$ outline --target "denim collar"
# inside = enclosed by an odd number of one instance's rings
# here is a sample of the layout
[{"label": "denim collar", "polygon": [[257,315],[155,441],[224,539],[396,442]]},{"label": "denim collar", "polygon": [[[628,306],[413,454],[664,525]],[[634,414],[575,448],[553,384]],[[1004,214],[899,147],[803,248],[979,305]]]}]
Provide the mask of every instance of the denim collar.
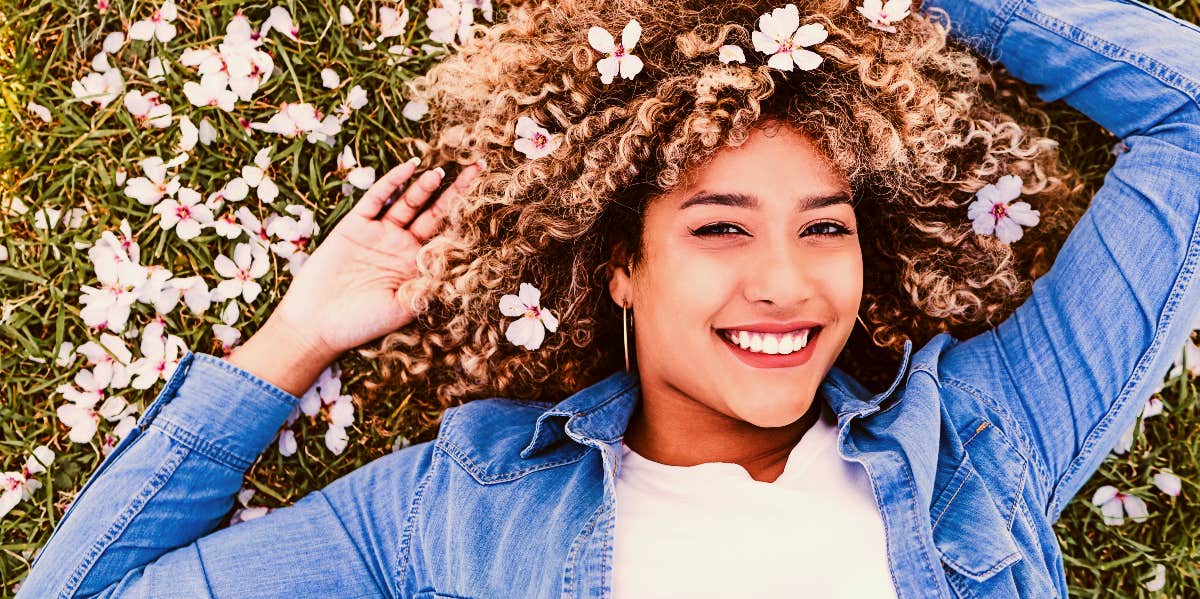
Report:
[{"label": "denim collar", "polygon": [[[529,458],[568,437],[580,443],[589,440],[611,443],[622,437],[640,393],[640,385],[637,371],[619,370],[568,397],[541,414],[534,425],[531,439],[520,454],[522,458]],[[912,342],[906,338],[901,364],[892,382],[886,390],[874,395],[853,377],[836,366],[832,367],[818,389],[824,395],[832,409],[841,419],[848,416],[860,417],[879,411],[881,403],[893,396],[909,367]],[[903,396],[896,395],[897,401]]]}]

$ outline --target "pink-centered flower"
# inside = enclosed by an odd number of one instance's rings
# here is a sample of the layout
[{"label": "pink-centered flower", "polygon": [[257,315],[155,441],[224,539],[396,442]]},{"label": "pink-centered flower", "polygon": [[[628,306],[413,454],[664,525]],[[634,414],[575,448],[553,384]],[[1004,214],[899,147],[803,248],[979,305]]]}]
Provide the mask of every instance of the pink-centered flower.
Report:
[{"label": "pink-centered flower", "polygon": [[889,0],[885,3],[881,0],[864,0],[862,5],[855,9],[866,18],[870,27],[890,33],[896,33],[896,29],[892,24],[905,18],[910,14],[911,0]]},{"label": "pink-centered flower", "polygon": [[618,44],[612,34],[600,27],[594,26],[588,30],[588,37],[589,43],[593,49],[606,55],[595,64],[600,74],[602,83],[609,85],[618,74],[624,79],[631,79],[644,68],[644,63],[640,58],[629,53],[634,48],[640,37],[642,30],[639,22],[631,19],[622,30],[621,40]]},{"label": "pink-centered flower", "polygon": [[173,23],[177,16],[177,9],[173,0],[165,0],[161,6],[153,12],[148,19],[140,20],[131,25],[129,31],[129,38],[134,40],[147,41],[153,38],[164,43],[174,38],[176,34],[176,29]]},{"label": "pink-centered flower", "polygon": [[1037,225],[1040,219],[1040,211],[1032,210],[1029,203],[1022,201],[1013,202],[1021,195],[1022,179],[1015,175],[1004,175],[994,184],[987,184],[976,193],[976,199],[968,208],[968,217],[973,223],[973,228],[976,233],[982,235],[994,235],[1002,242],[1011,244],[1023,236],[1023,227],[1031,227]]},{"label": "pink-centered flower", "polygon": [[828,34],[823,24],[815,23],[800,25],[799,12],[794,4],[789,4],[784,7],[775,9],[771,12],[761,15],[758,21],[758,29],[752,32],[752,42],[757,51],[769,55],[768,66],[785,71],[791,71],[794,67],[803,70],[812,70],[819,66],[823,60],[820,55],[804,48],[827,40]]},{"label": "pink-centered flower", "polygon": [[1101,508],[1105,524],[1118,526],[1123,524],[1125,515],[1127,515],[1136,522],[1145,521],[1149,516],[1145,501],[1136,496],[1120,492],[1114,487],[1110,485],[1105,485],[1096,490],[1092,498],[1092,503]]},{"label": "pink-centered flower", "polygon": [[536,159],[552,153],[562,142],[562,136],[558,134],[552,134],[532,118],[525,116],[520,116],[516,124],[516,134],[518,138],[514,143],[514,149],[526,155],[527,159]]},{"label": "pink-centered flower", "polygon": [[544,340],[546,331],[555,332],[559,322],[550,310],[540,307],[540,290],[527,283],[521,283],[517,294],[507,294],[501,297],[499,304],[502,315],[519,318],[509,324],[505,332],[506,339],[512,343],[533,350],[538,349]]}]

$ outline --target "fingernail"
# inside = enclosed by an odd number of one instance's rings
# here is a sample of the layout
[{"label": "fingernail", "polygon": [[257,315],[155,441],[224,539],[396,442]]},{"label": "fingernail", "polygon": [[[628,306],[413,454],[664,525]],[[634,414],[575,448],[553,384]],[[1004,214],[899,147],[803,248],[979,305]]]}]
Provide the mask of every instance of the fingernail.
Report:
[{"label": "fingernail", "polygon": [[409,166],[419,164],[421,160],[422,159],[418,156],[414,156],[407,161],[405,162],[405,166]]},{"label": "fingernail", "polygon": [[487,170],[487,166],[486,161],[482,158],[481,158],[476,161],[476,163],[482,172]]},{"label": "fingernail", "polygon": [[437,173],[439,179],[444,177],[445,176],[445,172],[443,168],[442,167],[438,167],[434,169],[433,168],[433,172]]}]

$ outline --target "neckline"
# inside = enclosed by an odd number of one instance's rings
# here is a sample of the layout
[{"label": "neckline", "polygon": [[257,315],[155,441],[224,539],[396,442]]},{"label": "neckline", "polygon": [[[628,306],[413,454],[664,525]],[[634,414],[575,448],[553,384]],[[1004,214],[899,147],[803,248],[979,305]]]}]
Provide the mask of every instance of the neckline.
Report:
[{"label": "neckline", "polygon": [[756,481],[742,465],[731,462],[707,462],[689,466],[668,465],[651,460],[636,452],[622,441],[622,472],[631,461],[635,468],[653,471],[657,476],[683,480],[694,480],[703,476],[720,478],[723,482],[739,482],[770,487],[784,487],[803,478],[803,471],[819,455],[833,447],[837,434],[837,420],[828,404],[822,400],[819,417],[790,451],[783,472],[773,482]]}]

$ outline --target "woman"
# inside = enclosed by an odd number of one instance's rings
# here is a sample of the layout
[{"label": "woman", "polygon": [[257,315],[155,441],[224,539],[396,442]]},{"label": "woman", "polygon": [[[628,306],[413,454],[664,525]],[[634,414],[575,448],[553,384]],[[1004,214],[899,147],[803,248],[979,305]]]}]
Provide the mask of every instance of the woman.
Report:
[{"label": "woman", "polygon": [[[795,9],[768,3],[561,3],[519,8],[418,82],[439,120],[429,160],[470,165],[425,209],[444,174],[404,163],[371,188],[314,253],[264,327],[226,360],[190,353],[138,424],[90,478],[34,564],[20,595],[444,597],[759,596],[1066,596],[1062,559],[1051,526],[1161,380],[1196,316],[1200,157],[1200,30],[1130,2],[947,0],[907,16],[833,2]],[[388,333],[378,356],[392,383],[426,388],[430,407],[445,407],[437,439],[388,455],[263,518],[216,531],[243,477],[314,379],[340,353]],[[1040,272],[1056,233],[1074,221],[1072,176],[1056,159],[1053,143],[1006,115],[975,58],[945,46],[944,16],[953,35],[1054,99],[1062,98],[1120,136],[1128,146],[1031,295],[1023,280]],[[881,348],[903,351],[898,369],[874,395],[835,360],[866,374],[851,332],[857,319]],[[1012,311],[1001,323],[961,341],[945,330],[983,325]],[[915,354],[909,335],[930,338]]]}]

